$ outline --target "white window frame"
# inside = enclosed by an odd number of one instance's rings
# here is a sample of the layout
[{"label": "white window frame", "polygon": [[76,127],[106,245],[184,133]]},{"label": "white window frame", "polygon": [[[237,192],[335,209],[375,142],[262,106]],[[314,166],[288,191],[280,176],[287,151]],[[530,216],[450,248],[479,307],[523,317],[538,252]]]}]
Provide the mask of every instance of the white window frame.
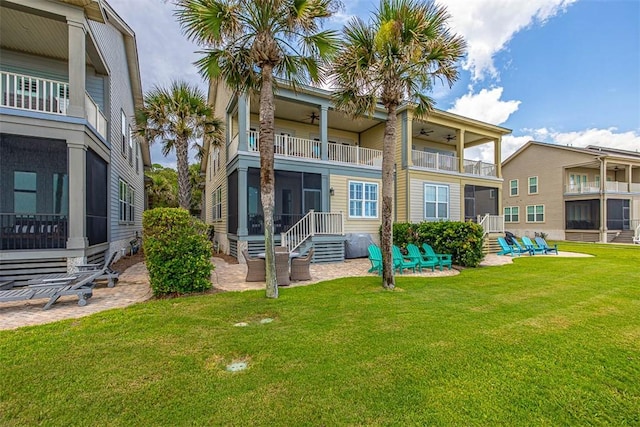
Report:
[{"label": "white window frame", "polygon": [[[528,194],[532,195],[534,194],[538,194],[539,190],[539,177],[537,176],[530,176],[532,177],[528,177]],[[535,187],[536,191],[532,192],[531,190],[532,186],[531,181],[533,179],[535,179]]]},{"label": "white window frame", "polygon": [[[526,208],[526,222],[529,223],[544,223],[545,221],[545,205],[527,205]],[[529,215],[530,215],[529,211],[529,207],[533,209],[533,220],[530,220]],[[540,208],[538,207],[542,208],[542,212],[541,213],[537,213],[537,208]],[[542,219],[538,220],[538,215],[542,215]]]},{"label": "white window frame", "polygon": [[212,220],[214,221],[223,220],[222,213],[222,187],[218,186],[212,193]]},{"label": "white window frame", "polygon": [[122,155],[126,158],[127,136],[127,125],[126,116],[124,110],[121,110],[121,151]]},{"label": "white window frame", "polygon": [[[348,202],[349,218],[362,219],[377,219],[379,216],[379,185],[377,182],[359,181],[348,181]],[[362,195],[362,199],[353,199],[351,190],[352,186],[361,186],[360,190]],[[352,214],[352,203],[359,203],[359,207],[360,215]],[[376,189],[374,190],[375,196],[375,200],[367,197],[372,194],[371,189],[372,187]],[[375,210],[375,215],[370,214],[371,210]]]},{"label": "white window frame", "polygon": [[135,220],[135,189],[123,179],[119,177],[119,219],[118,217],[119,223],[125,224],[126,223],[133,223]]},{"label": "white window frame", "polygon": [[[509,181],[509,193],[510,197],[515,197],[519,195],[519,181],[518,179],[514,179]],[[516,183],[515,190],[516,191],[514,195],[513,190],[512,183],[514,182]]]},{"label": "white window frame", "polygon": [[[517,206],[510,206],[508,207],[504,207],[503,209],[504,217],[504,221],[510,223],[519,223],[519,207]],[[518,219],[517,220],[513,220],[514,216]],[[508,209],[509,213],[506,213]]]},{"label": "white window frame", "polygon": [[[428,221],[437,221],[448,220],[450,217],[450,203],[451,195],[450,186],[441,184],[431,183],[424,183],[423,190],[423,218]],[[436,201],[427,201],[427,187],[434,187],[435,189]],[[427,217],[427,203],[435,203],[435,217]],[[439,200],[440,188],[445,188],[447,191],[447,198],[446,202]],[[439,217],[439,205],[444,204],[446,203],[446,217]]]},{"label": "white window frame", "polygon": [[131,126],[128,127],[129,132],[128,139],[128,156],[130,165],[133,166],[133,152],[134,136]]}]

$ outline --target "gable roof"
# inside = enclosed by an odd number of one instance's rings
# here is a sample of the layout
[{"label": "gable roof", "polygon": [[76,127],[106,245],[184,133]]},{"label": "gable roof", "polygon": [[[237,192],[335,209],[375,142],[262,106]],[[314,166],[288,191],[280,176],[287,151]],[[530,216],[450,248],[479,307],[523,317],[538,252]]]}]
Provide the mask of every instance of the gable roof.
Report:
[{"label": "gable roof", "polygon": [[598,158],[605,157],[617,159],[638,161],[640,158],[640,153],[630,151],[607,147],[592,145],[585,147],[581,147],[565,146],[557,144],[534,141],[529,141],[512,154],[505,160],[502,163],[503,166],[519,155],[530,147],[534,145],[548,148],[574,152],[582,154],[586,154]]}]

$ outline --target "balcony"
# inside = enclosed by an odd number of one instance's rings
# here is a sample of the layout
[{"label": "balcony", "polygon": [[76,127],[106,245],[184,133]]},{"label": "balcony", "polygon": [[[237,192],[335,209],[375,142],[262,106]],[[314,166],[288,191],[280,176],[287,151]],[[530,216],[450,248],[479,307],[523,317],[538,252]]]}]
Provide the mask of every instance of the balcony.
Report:
[{"label": "balcony", "polygon": [[[39,78],[32,76],[1,71],[0,76],[0,106],[10,108],[66,116],[69,103],[69,84],[65,82]],[[85,92],[85,112],[88,123],[103,137],[107,137],[106,131],[107,119],[98,106],[89,95]]]},{"label": "balcony", "polygon": [[[345,145],[334,143],[328,143],[326,160],[330,162],[352,165],[372,166],[379,169],[382,163],[382,151],[373,149],[350,145]],[[294,137],[286,135],[275,135],[274,148],[275,156],[280,157],[319,160],[323,159],[322,144],[320,141]],[[256,131],[248,131],[248,152],[253,153],[259,153],[259,133]],[[238,135],[236,135],[231,142],[228,148],[229,159],[238,152]]]},{"label": "balcony", "polygon": [[[583,182],[578,184],[579,183],[565,185],[565,194],[598,194],[600,191],[600,182]],[[613,181],[607,181],[605,184],[605,193],[640,193],[640,183],[633,183]]]},{"label": "balcony", "polygon": [[[454,172],[459,173],[459,158],[455,156],[412,150],[412,161],[414,166],[419,168],[437,171]],[[464,159],[463,164],[463,173],[483,177],[496,177],[496,168],[494,164],[473,160]]]}]

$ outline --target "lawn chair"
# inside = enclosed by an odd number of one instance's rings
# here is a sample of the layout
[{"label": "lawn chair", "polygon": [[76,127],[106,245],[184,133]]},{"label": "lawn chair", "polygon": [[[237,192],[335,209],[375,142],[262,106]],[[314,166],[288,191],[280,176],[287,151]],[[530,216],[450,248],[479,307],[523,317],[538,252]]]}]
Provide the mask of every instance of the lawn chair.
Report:
[{"label": "lawn chair", "polygon": [[382,255],[379,247],[373,244],[368,246],[369,259],[372,265],[368,271],[369,273],[373,272],[377,272],[378,275],[381,275],[382,271]]},{"label": "lawn chair", "polygon": [[415,270],[418,265],[418,261],[410,259],[408,259],[401,253],[400,248],[393,244],[392,248],[392,252],[394,269],[399,271],[401,275],[405,269],[411,269],[415,274]]},{"label": "lawn chair", "polygon": [[501,250],[496,254],[501,255],[511,255],[511,257],[518,256],[520,256],[521,253],[517,251],[507,243],[504,237],[498,237],[497,239],[499,246],[500,244]]},{"label": "lawn chair", "polygon": [[48,280],[43,278],[42,280],[35,279],[31,281],[33,284],[23,287],[0,290],[0,302],[4,302],[48,298],[49,300],[43,309],[45,310],[51,307],[61,296],[74,295],[78,296],[78,305],[82,307],[86,305],[88,300],[92,295],[92,291],[95,285],[94,281],[100,276],[101,271],[92,271],[94,272],[74,273],[67,277],[55,280]]},{"label": "lawn chair", "polygon": [[543,248],[546,254],[547,254],[551,252],[555,252],[557,256],[558,255],[558,251],[557,244],[554,244],[553,247],[547,244],[546,240],[544,238],[540,237],[536,237],[535,240],[539,247]]},{"label": "lawn chair", "polygon": [[440,254],[436,253],[430,245],[426,243],[422,243],[422,247],[426,255],[430,258],[435,257],[437,260],[441,272],[443,266],[448,266],[449,270],[453,269],[452,268],[452,254]]},{"label": "lawn chair", "polygon": [[522,240],[522,241],[526,249],[533,251],[532,254],[546,254],[546,250],[542,247],[533,243],[529,237],[523,235]]},{"label": "lawn chair", "polygon": [[412,260],[417,261],[417,266],[420,272],[424,266],[426,268],[430,267],[433,272],[436,266],[439,265],[437,258],[424,257],[420,251],[418,247],[413,244],[407,244],[407,249],[408,255],[406,256]]},{"label": "lawn chair", "polygon": [[307,280],[311,280],[312,278],[310,274],[310,264],[314,254],[314,250],[315,249],[311,248],[306,256],[291,259],[291,280],[300,281]]},{"label": "lawn chair", "polygon": [[99,272],[101,273],[96,280],[108,280],[108,287],[113,288],[118,280],[119,278],[119,273],[111,268],[112,264],[115,262],[115,258],[117,254],[117,251],[115,251],[110,254],[110,256],[105,258],[105,264],[82,264],[77,266],[80,273],[81,272]]},{"label": "lawn chair", "polygon": [[517,239],[516,237],[512,238],[514,250],[515,250],[522,254],[523,253],[527,253],[531,256],[535,254],[534,253],[533,249],[530,249],[521,244],[520,243]]},{"label": "lawn chair", "polygon": [[247,274],[245,280],[247,282],[265,282],[265,259],[257,257],[251,257],[246,249],[242,249],[242,253],[245,259],[247,267]]}]

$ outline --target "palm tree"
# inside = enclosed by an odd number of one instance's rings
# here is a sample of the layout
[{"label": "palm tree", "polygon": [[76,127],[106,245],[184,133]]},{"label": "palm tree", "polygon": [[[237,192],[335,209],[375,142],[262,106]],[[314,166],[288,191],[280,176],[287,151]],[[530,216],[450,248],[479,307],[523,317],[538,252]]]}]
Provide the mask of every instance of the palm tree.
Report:
[{"label": "palm tree", "polygon": [[266,297],[277,298],[278,292],[275,270],[273,215],[274,207],[274,90],[276,85],[274,75],[288,80],[294,89],[302,82],[320,82],[321,61],[334,52],[337,42],[337,34],[333,31],[319,31],[321,19],[329,17],[338,6],[337,0],[174,0],[178,8],[176,14],[187,36],[205,47],[204,56],[196,64],[203,75],[214,81],[223,81],[230,87],[243,93],[259,91],[259,132],[261,199],[264,213],[266,266]]},{"label": "palm tree", "polygon": [[458,78],[457,63],[463,56],[466,45],[462,37],[450,33],[447,27],[448,13],[444,7],[436,5],[433,1],[405,0],[381,0],[378,9],[373,13],[372,22],[368,25],[358,18],[352,19],[343,30],[345,40],[335,58],[331,76],[336,87],[335,102],[338,107],[354,115],[371,114],[379,102],[387,111],[383,142],[382,183],[382,222],[381,247],[383,258],[383,287],[389,289],[395,288],[392,263],[392,243],[393,175],[398,107],[403,101],[414,105],[414,114],[418,117],[424,117],[433,109],[434,101],[426,94],[436,81],[445,81],[451,86]]},{"label": "palm tree", "polygon": [[179,207],[189,210],[191,206],[191,188],[188,159],[189,143],[195,143],[201,137],[211,137],[215,144],[220,144],[222,137],[222,122],[214,116],[213,110],[207,103],[205,95],[196,87],[183,81],[173,81],[168,89],[157,86],[144,95],[144,106],[136,112],[136,118],[138,125],[138,132],[144,136],[148,141],[153,142],[159,139],[163,143],[162,152],[165,157],[175,148],[177,163],[178,187],[178,201]]}]

